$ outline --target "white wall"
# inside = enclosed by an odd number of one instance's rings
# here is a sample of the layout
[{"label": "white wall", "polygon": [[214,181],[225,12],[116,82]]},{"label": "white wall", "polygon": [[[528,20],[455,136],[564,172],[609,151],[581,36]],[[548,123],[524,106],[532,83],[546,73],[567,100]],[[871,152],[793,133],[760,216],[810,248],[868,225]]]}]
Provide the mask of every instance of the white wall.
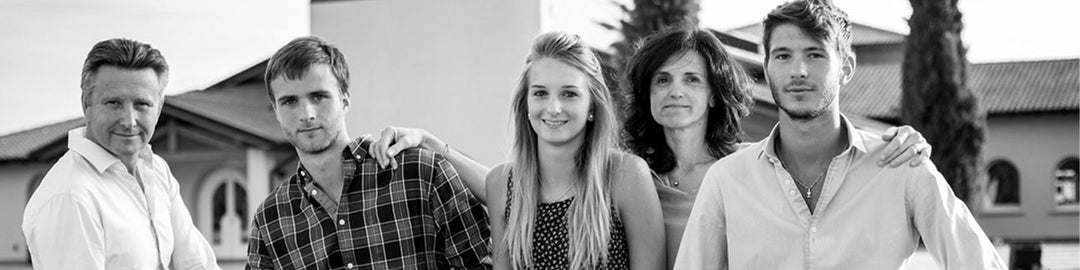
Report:
[{"label": "white wall", "polygon": [[50,168],[52,164],[32,163],[10,163],[0,165],[0,206],[0,216],[5,217],[0,219],[0,262],[24,262],[28,261],[25,239],[22,233],[21,227],[23,212],[30,194],[28,194],[29,185],[32,180],[37,180]]},{"label": "white wall", "polygon": [[512,1],[492,0],[462,0],[448,1],[426,0],[376,0],[316,3],[311,6],[312,33],[333,43],[343,50],[350,65],[352,80],[350,89],[352,104],[348,117],[348,127],[352,136],[378,132],[388,125],[419,127],[427,129],[458,149],[491,166],[506,160],[511,140],[509,114],[511,98],[533,38],[540,33],[539,0]]}]

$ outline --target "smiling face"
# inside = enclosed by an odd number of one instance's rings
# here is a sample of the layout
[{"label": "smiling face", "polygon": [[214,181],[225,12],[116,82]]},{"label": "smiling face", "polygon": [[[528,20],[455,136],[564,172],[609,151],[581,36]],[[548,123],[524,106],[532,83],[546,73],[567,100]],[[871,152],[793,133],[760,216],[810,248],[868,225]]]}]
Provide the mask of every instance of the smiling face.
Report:
[{"label": "smiling face", "polygon": [[301,78],[294,80],[287,79],[282,75],[270,81],[273,97],[275,114],[287,138],[298,151],[304,153],[316,154],[324,152],[332,146],[349,138],[342,138],[345,124],[344,117],[348,109],[349,101],[348,97],[342,95],[337,82],[328,64],[314,64],[309,67]]},{"label": "smiling face", "polygon": [[536,134],[540,143],[547,143],[556,145],[573,144],[581,144],[584,139],[586,124],[589,120],[592,99],[589,93],[588,79],[586,74],[572,66],[551,58],[542,58],[533,63],[528,72],[528,88],[527,107],[529,122]]},{"label": "smiling face", "polygon": [[779,107],[792,119],[814,119],[826,112],[838,110],[837,99],[840,85],[849,79],[854,67],[854,60],[847,56],[840,55],[832,44],[827,44],[807,34],[803,30],[792,24],[782,24],[777,26],[771,34],[770,57],[767,61],[767,79],[774,99]]},{"label": "smiling face", "polygon": [[162,86],[154,69],[122,69],[106,65],[99,68],[93,78],[92,89],[84,108],[87,127],[86,137],[121,159],[129,159],[135,157],[148,143],[153,134],[161,110],[162,96]]},{"label": "smiling face", "polygon": [[696,125],[706,125],[708,112],[712,99],[712,91],[706,79],[706,63],[699,53],[687,51],[673,55],[656,72],[652,78],[650,88],[650,105],[652,117],[662,126],[666,128],[684,128]]}]

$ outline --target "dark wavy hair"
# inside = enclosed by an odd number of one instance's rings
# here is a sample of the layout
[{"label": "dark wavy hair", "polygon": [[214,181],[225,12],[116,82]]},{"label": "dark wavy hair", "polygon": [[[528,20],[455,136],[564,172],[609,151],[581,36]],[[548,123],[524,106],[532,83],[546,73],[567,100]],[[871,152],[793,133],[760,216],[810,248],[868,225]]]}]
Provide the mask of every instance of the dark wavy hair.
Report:
[{"label": "dark wavy hair", "polygon": [[705,138],[709,154],[718,158],[723,157],[735,151],[736,145],[742,141],[742,135],[740,119],[748,115],[753,102],[748,89],[749,79],[742,68],[723,47],[719,39],[710,31],[687,26],[676,26],[651,35],[642,40],[628,62],[620,88],[625,97],[624,114],[625,119],[624,132],[627,149],[646,160],[651,169],[658,174],[666,173],[674,169],[676,162],[674,154],[664,138],[663,127],[652,117],[650,105],[651,80],[665,62],[684,53],[699,53],[705,61],[706,80],[711,90],[715,105],[708,110]]},{"label": "dark wavy hair", "polygon": [[764,31],[763,38],[763,43],[765,54],[765,65],[769,63],[771,40],[771,35],[777,26],[784,24],[791,24],[797,26],[811,36],[826,43],[831,43],[842,56],[853,54],[852,47],[852,25],[846,13],[834,5],[828,0],[797,0],[780,5],[769,13],[763,22]]}]

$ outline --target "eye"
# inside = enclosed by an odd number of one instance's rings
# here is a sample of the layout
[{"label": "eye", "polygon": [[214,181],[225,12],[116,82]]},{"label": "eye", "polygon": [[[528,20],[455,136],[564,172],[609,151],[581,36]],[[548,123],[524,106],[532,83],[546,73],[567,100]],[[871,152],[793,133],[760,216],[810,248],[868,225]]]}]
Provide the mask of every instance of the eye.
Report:
[{"label": "eye", "polygon": [[663,76],[658,76],[654,79],[654,83],[658,85],[664,85],[670,83],[670,81],[671,81],[669,76],[661,75]]},{"label": "eye", "polygon": [[532,96],[539,97],[543,97],[548,95],[546,94],[548,94],[546,90],[537,90],[532,93]]},{"label": "eye", "polygon": [[814,59],[826,58],[826,56],[824,54],[820,53],[810,53],[809,52],[808,57]]},{"label": "eye", "polygon": [[699,83],[702,81],[700,77],[692,75],[687,77],[686,81],[692,83]]},{"label": "eye", "polygon": [[105,100],[103,103],[104,105],[112,107],[116,107],[122,104],[121,103],[119,100],[118,100]]},{"label": "eye", "polygon": [[153,107],[153,104],[149,102],[144,101],[140,101],[136,103],[136,106],[144,108],[148,108]]},{"label": "eye", "polygon": [[577,92],[573,91],[565,91],[561,94],[565,97],[578,97],[579,95]]},{"label": "eye", "polygon": [[279,100],[279,104],[282,105],[292,105],[296,103],[296,100],[293,98],[287,98]]},{"label": "eye", "polygon": [[313,100],[319,102],[323,101],[329,98],[327,95],[317,94],[312,97]]},{"label": "eye", "polygon": [[775,54],[773,57],[773,59],[780,60],[786,60],[790,59],[790,55],[785,53],[783,54]]}]

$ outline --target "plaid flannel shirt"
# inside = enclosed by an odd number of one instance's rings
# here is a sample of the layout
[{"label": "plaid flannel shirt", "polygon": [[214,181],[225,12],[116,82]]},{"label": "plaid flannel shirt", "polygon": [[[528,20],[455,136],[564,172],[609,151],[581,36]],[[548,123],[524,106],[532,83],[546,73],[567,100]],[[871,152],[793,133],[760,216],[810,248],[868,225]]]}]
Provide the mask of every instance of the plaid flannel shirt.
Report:
[{"label": "plaid flannel shirt", "polygon": [[312,179],[301,164],[295,174],[269,195],[255,215],[248,247],[248,269],[478,269],[490,267],[490,233],[485,209],[468,191],[454,169],[443,156],[421,149],[410,149],[397,154],[398,169],[381,169],[366,150],[373,141],[368,137],[362,137],[351,143],[342,153],[344,162],[344,185],[339,204],[329,197]]}]

